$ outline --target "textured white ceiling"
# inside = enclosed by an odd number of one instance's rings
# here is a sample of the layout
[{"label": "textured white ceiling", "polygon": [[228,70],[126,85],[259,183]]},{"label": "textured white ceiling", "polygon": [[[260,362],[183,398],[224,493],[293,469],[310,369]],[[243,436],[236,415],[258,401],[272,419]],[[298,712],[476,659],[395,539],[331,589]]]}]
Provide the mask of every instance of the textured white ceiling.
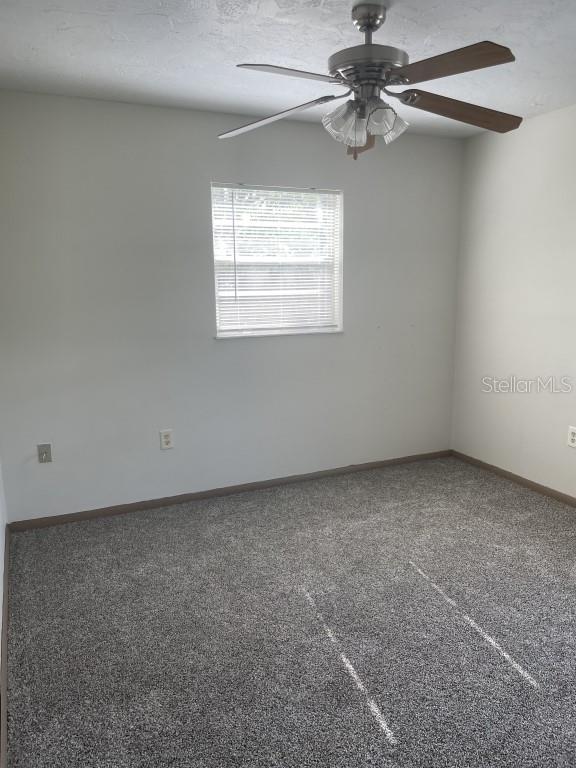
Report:
[{"label": "textured white ceiling", "polygon": [[[0,0],[0,87],[199,108],[256,115],[271,113],[340,89],[317,83],[234,69],[237,62],[270,63],[325,73],[327,57],[336,50],[363,42],[349,20],[353,0]],[[528,117],[576,102],[576,0],[395,0],[385,25],[375,36],[375,42],[404,48],[413,61],[486,39],[511,47],[517,58],[516,63],[424,84],[422,88]],[[415,130],[464,136],[473,129],[405,107],[400,110]]]}]

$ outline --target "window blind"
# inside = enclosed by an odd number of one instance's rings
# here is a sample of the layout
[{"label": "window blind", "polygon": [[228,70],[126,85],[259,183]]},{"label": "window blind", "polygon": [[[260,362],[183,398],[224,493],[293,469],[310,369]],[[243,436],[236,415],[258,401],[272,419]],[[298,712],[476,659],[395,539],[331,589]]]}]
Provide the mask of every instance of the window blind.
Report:
[{"label": "window blind", "polygon": [[212,184],[212,206],[217,327],[217,337],[252,335],[339,331],[342,326],[342,194],[336,191],[250,187],[239,185]]}]

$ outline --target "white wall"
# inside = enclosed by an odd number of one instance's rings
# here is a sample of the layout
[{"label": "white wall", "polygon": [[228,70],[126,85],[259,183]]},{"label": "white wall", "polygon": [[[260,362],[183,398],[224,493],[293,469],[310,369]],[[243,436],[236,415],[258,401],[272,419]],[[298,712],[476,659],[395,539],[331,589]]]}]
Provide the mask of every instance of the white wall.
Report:
[{"label": "white wall", "polygon": [[[576,496],[576,450],[566,447],[568,425],[576,425],[576,236],[576,106],[529,120],[515,133],[504,136],[485,135],[468,142],[466,156],[463,246],[459,277],[453,447],[458,450],[564,492]],[[514,375],[527,379],[540,376],[572,376],[575,387],[573,394],[483,394],[481,378],[488,375],[503,378]]]},{"label": "white wall", "polygon": [[[3,234],[0,273],[0,444],[11,520],[49,515],[449,448],[455,270],[458,245],[461,143],[454,140],[409,135],[354,162],[318,125],[283,122],[238,139],[218,142],[216,133],[241,123],[243,118],[205,113],[55,97],[5,93],[0,96],[0,228]],[[215,341],[210,202],[210,180],[343,189],[345,198],[344,334]],[[53,441],[54,463],[38,465],[35,445]],[[175,450],[159,451],[158,429],[174,428]]]},{"label": "white wall", "polygon": [[0,635],[2,631],[3,621],[4,576],[4,567],[5,541],[7,518],[7,513],[4,489],[2,465],[0,462]]}]

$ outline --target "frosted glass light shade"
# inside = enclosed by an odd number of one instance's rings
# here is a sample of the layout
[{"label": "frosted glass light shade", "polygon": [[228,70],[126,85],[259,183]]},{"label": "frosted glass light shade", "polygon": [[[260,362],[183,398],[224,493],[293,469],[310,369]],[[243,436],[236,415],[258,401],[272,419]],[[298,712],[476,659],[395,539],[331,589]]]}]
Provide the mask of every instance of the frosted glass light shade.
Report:
[{"label": "frosted glass light shade", "polygon": [[322,118],[322,122],[327,131],[338,141],[343,141],[343,136],[346,135],[355,120],[356,114],[353,101],[349,100],[334,110],[326,114]]},{"label": "frosted glass light shade", "polygon": [[322,122],[327,131],[338,141],[342,142],[348,146],[356,147],[360,147],[365,145],[368,139],[368,120],[364,117],[359,117],[358,103],[352,100],[350,100],[335,110],[323,116]]},{"label": "frosted glass light shade", "polygon": [[367,101],[366,113],[368,116],[368,130],[371,135],[377,136],[381,136],[388,145],[401,135],[408,127],[408,123],[398,116],[395,110],[378,97],[373,97]]}]

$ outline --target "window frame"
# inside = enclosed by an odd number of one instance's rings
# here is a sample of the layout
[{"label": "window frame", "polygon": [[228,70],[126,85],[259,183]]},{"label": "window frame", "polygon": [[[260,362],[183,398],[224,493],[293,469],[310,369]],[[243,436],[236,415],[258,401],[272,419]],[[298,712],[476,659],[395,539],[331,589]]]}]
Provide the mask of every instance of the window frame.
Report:
[{"label": "window frame", "polygon": [[[224,182],[212,181],[210,185],[210,205],[212,240],[212,266],[214,282],[214,312],[215,330],[214,339],[219,341],[232,339],[306,335],[343,334],[343,290],[344,272],[343,268],[344,234],[343,228],[344,220],[344,195],[342,190],[311,187],[298,187],[271,185],[253,184],[238,182]],[[337,252],[335,257],[338,273],[337,287],[334,296],[338,308],[336,325],[332,327],[320,326],[307,328],[299,327],[276,327],[268,329],[221,331],[218,327],[218,298],[217,287],[216,254],[214,246],[214,221],[213,194],[213,188],[235,189],[280,192],[297,192],[315,194],[328,194],[337,195],[339,202],[339,223],[337,237]]]}]

